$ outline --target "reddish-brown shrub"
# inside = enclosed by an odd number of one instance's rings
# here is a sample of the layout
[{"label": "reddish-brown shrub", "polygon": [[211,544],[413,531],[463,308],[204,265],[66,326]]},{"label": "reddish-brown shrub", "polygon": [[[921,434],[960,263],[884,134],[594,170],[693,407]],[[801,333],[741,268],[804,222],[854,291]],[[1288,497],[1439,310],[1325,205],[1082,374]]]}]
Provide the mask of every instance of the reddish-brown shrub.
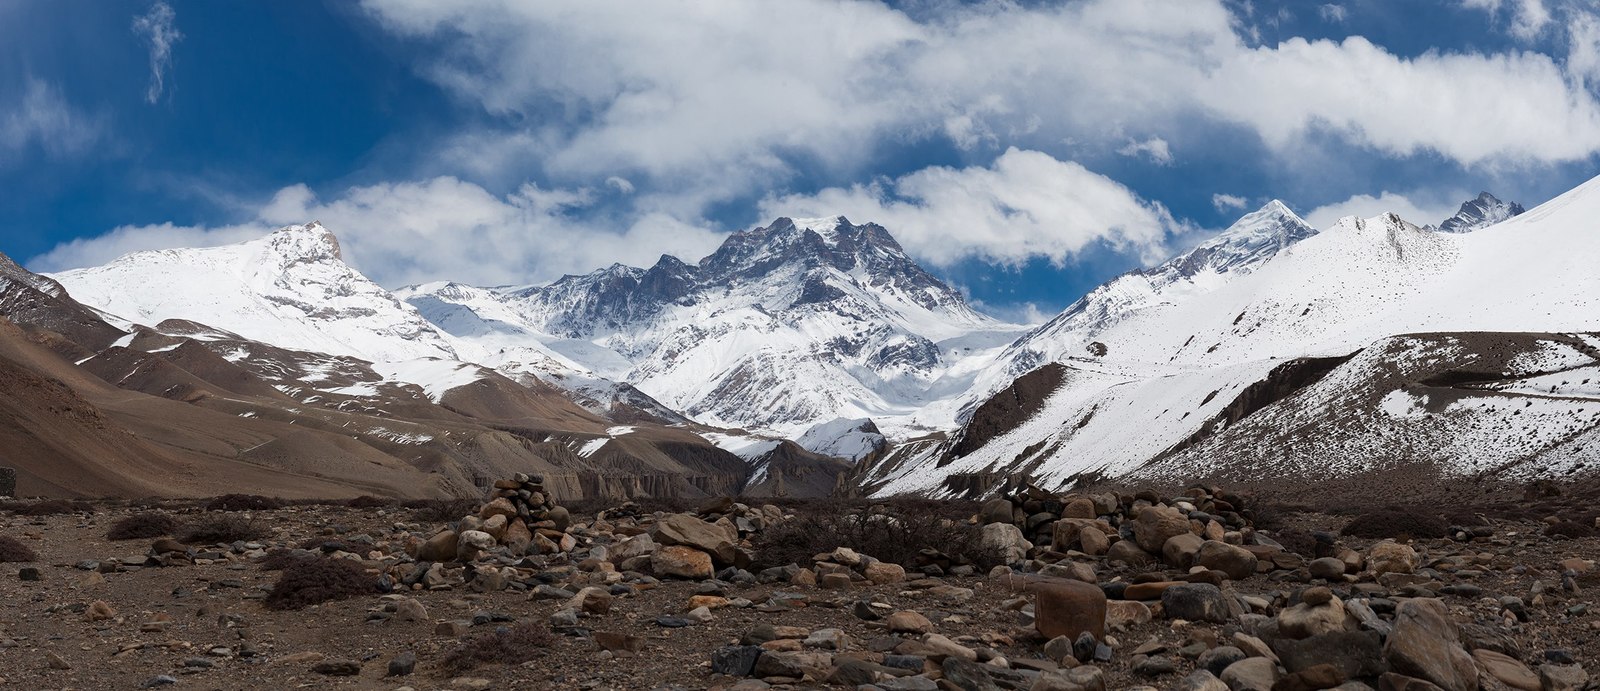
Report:
[{"label": "reddish-brown shrub", "polygon": [[9,536],[0,536],[0,562],[33,562],[37,560],[37,555],[33,550],[16,539]]},{"label": "reddish-brown shrub", "polygon": [[530,622],[522,622],[513,625],[496,627],[493,631],[474,635],[463,640],[445,655],[442,661],[444,668],[457,672],[464,672],[485,664],[519,664],[532,659],[554,644],[554,637],[547,627]]},{"label": "reddish-brown shrub", "polygon": [[267,531],[263,525],[255,521],[231,516],[217,518],[205,517],[182,528],[176,537],[179,541],[189,544],[217,544],[257,540],[267,536]]},{"label": "reddish-brown shrub", "polygon": [[363,509],[380,508],[392,506],[396,504],[396,500],[389,498],[379,497],[368,495],[363,495],[347,500],[344,504],[352,508]]},{"label": "reddish-brown shrub", "polygon": [[272,510],[284,507],[284,501],[275,498],[246,494],[227,494],[214,498],[203,507],[212,511],[243,511]]},{"label": "reddish-brown shrub", "polygon": [[1409,537],[1416,539],[1435,539],[1447,536],[1449,526],[1442,520],[1417,508],[1399,507],[1386,507],[1366,512],[1351,521],[1341,531],[1342,535],[1375,539]]},{"label": "reddish-brown shrub", "polygon": [[1593,537],[1597,535],[1596,529],[1589,525],[1573,521],[1561,521],[1561,522],[1549,525],[1543,533],[1547,536],[1557,536],[1571,538],[1582,538]]},{"label": "reddish-brown shrub", "polygon": [[15,504],[9,507],[19,516],[40,516],[57,515],[71,513],[92,513],[96,510],[93,505],[86,502],[61,499],[51,499],[34,502]]},{"label": "reddish-brown shrub", "polygon": [[172,534],[177,531],[179,524],[175,519],[163,513],[155,512],[146,512],[128,516],[113,523],[107,534],[108,540],[148,539]]},{"label": "reddish-brown shrub", "polygon": [[421,522],[434,523],[444,523],[456,521],[469,514],[476,514],[480,507],[480,502],[468,499],[417,499],[404,502],[403,506],[413,510],[413,520]]},{"label": "reddish-brown shrub", "polygon": [[268,608],[283,610],[298,610],[314,604],[371,594],[378,590],[377,580],[358,563],[349,560],[316,557],[285,559],[281,564],[281,575],[263,602]]}]

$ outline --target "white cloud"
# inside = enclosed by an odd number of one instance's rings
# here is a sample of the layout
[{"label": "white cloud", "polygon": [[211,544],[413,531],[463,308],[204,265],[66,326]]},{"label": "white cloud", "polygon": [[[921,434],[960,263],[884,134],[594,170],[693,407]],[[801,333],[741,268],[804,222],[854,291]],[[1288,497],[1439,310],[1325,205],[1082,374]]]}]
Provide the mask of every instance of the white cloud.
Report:
[{"label": "white cloud", "polygon": [[631,181],[619,176],[611,176],[605,179],[605,183],[613,187],[619,192],[624,195],[631,194],[635,191],[635,187]]},{"label": "white cloud", "polygon": [[1461,0],[1461,5],[1468,8],[1486,11],[1492,19],[1498,20],[1502,7],[1509,5],[1510,23],[1506,30],[1513,36],[1525,41],[1530,41],[1538,37],[1552,20],[1552,15],[1544,0]]},{"label": "white cloud", "polygon": [[1322,4],[1319,8],[1319,14],[1324,21],[1335,23],[1343,23],[1347,16],[1347,9],[1340,4],[1328,3]]},{"label": "white cloud", "polygon": [[1165,256],[1168,235],[1185,230],[1161,204],[1141,199],[1129,189],[1074,162],[1056,160],[1045,153],[1015,149],[1006,150],[990,167],[930,167],[893,180],[847,188],[828,188],[813,194],[770,197],[760,204],[761,217],[813,217],[841,213],[856,222],[874,221],[888,228],[911,255],[943,267],[971,257],[1010,265],[1041,256],[1062,264],[1093,243],[1101,243],[1149,261]]},{"label": "white cloud", "polygon": [[590,195],[585,190],[548,190],[529,185],[501,198],[474,184],[445,176],[422,181],[354,187],[334,199],[322,200],[303,184],[283,188],[253,211],[251,221],[224,227],[190,227],[167,224],[120,227],[102,236],[65,242],[29,263],[38,270],[51,271],[102,264],[130,251],[185,246],[210,246],[247,240],[283,225],[319,220],[340,238],[346,260],[379,283],[390,287],[436,280],[456,280],[482,285],[541,282],[569,273],[582,273],[616,262],[650,266],[662,253],[675,253],[693,259],[712,251],[721,240],[720,234],[657,214],[647,214],[622,229],[605,229],[573,218],[570,212],[589,203]]},{"label": "white cloud", "polygon": [[1231,210],[1239,210],[1245,208],[1248,203],[1247,199],[1241,196],[1219,193],[1212,195],[1212,205],[1220,212],[1225,212]]},{"label": "white cloud", "polygon": [[1576,83],[1592,89],[1600,86],[1600,17],[1591,12],[1569,11],[1567,15],[1565,25],[1568,38],[1568,52],[1566,58],[1566,67]]},{"label": "white cloud", "polygon": [[[1284,156],[1294,155],[1311,134],[1327,134],[1395,157],[1433,152],[1464,165],[1574,161],[1600,150],[1600,104],[1548,56],[1524,52],[1486,54],[1431,51],[1403,58],[1358,37],[1343,41],[1297,39],[1253,47],[1223,0],[1082,0],[1060,3],[930,3],[914,18],[880,3],[782,0],[684,5],[596,0],[573,2],[364,0],[363,5],[385,28],[438,47],[423,72],[449,91],[507,119],[504,129],[465,133],[446,143],[450,158],[468,166],[524,165],[533,160],[557,179],[585,180],[623,173],[642,190],[679,190],[714,202],[782,185],[804,167],[855,176],[871,162],[880,143],[939,137],[969,152],[1008,146],[1038,148],[1068,139],[1120,146],[1129,131],[1181,132],[1215,124],[1243,125]],[[1520,0],[1518,14],[1533,26],[1543,5]]]},{"label": "white cloud", "polygon": [[35,144],[51,156],[69,156],[84,153],[102,138],[104,128],[101,118],[88,115],[72,107],[55,87],[43,81],[29,78],[21,98],[10,111],[0,110],[0,149],[17,152]]},{"label": "white cloud", "polygon": [[1421,204],[1406,195],[1384,191],[1376,197],[1367,194],[1356,195],[1346,200],[1319,207],[1304,215],[1305,220],[1315,228],[1326,229],[1343,217],[1350,216],[1369,218],[1392,212],[1414,225],[1423,226],[1434,225],[1455,214],[1458,210],[1461,202],[1474,196],[1466,193],[1457,193],[1450,195],[1429,195],[1430,201]]},{"label": "white cloud", "polygon": [[183,34],[175,26],[176,15],[172,7],[162,0],[158,0],[145,15],[135,17],[131,29],[149,44],[149,63],[151,74],[146,96],[147,103],[156,104],[164,89],[165,75],[171,64],[171,51],[174,44],[183,38]]},{"label": "white cloud", "polygon": [[1117,153],[1130,157],[1145,157],[1157,165],[1169,166],[1173,163],[1173,159],[1168,142],[1158,137],[1152,137],[1143,141],[1130,140],[1126,145],[1118,149]]}]

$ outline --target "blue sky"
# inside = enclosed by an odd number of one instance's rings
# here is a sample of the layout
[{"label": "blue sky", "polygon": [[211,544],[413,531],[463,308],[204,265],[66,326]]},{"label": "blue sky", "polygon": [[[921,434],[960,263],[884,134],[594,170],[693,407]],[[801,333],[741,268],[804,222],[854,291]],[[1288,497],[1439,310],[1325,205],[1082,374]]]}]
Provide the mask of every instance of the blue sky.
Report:
[{"label": "blue sky", "polygon": [[646,265],[664,251],[694,260],[728,234],[785,215],[836,214],[883,223],[918,257],[994,313],[1013,318],[1051,314],[1111,275],[1167,257],[1275,197],[1315,222],[1394,209],[1416,223],[1436,223],[1481,189],[1533,206],[1593,176],[1600,144],[1600,23],[1587,2],[1560,0],[1353,0],[1337,3],[1200,0],[1092,0],[998,4],[921,0],[893,5],[790,0],[714,3],[522,2],[511,0],[225,3],[194,0],[11,0],[0,12],[0,250],[41,271],[101,263],[131,250],[240,241],[288,223],[320,219],[342,237],[348,259],[386,286],[445,279],[488,285],[538,282],[620,261]]}]

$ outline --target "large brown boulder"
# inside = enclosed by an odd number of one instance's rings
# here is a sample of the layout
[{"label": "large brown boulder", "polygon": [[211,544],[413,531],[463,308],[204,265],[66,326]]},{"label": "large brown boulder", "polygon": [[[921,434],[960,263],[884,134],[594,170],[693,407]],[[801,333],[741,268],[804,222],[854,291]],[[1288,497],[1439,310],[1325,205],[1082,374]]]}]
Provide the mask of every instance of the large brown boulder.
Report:
[{"label": "large brown boulder", "polygon": [[711,556],[707,553],[691,547],[674,545],[660,548],[651,555],[650,560],[652,571],[656,576],[675,577],[691,579],[708,579],[714,574]]},{"label": "large brown boulder", "polygon": [[456,532],[448,529],[440,532],[418,545],[415,552],[412,556],[418,561],[435,562],[448,562],[456,559],[458,544],[458,536]]},{"label": "large brown boulder", "polygon": [[1035,596],[1035,628],[1047,639],[1066,636],[1073,641],[1084,632],[1093,633],[1097,640],[1103,639],[1107,609],[1107,597],[1099,587],[1075,580],[1034,577],[1028,578],[1012,577],[1006,582],[1013,588],[1026,590]]},{"label": "large brown boulder", "polygon": [[1246,579],[1256,573],[1258,561],[1254,554],[1240,547],[1213,540],[1204,542],[1199,549],[1195,559],[1195,563],[1206,568],[1227,574],[1229,578],[1236,580]]},{"label": "large brown boulder", "polygon": [[1403,675],[1424,679],[1447,691],[1479,691],[1478,670],[1471,656],[1461,647],[1459,632],[1445,605],[1438,599],[1417,598],[1401,601],[1396,610],[1394,628],[1385,645],[1384,655],[1392,670]]},{"label": "large brown boulder", "polygon": [[665,515],[656,525],[652,532],[655,541],[663,545],[678,545],[692,547],[715,556],[720,563],[729,564],[733,562],[738,538],[737,529],[727,523],[706,523],[691,513]]},{"label": "large brown boulder", "polygon": [[1160,506],[1151,506],[1142,510],[1136,519],[1133,527],[1136,541],[1141,549],[1147,552],[1159,554],[1167,541],[1172,537],[1192,532],[1188,518],[1175,508]]}]

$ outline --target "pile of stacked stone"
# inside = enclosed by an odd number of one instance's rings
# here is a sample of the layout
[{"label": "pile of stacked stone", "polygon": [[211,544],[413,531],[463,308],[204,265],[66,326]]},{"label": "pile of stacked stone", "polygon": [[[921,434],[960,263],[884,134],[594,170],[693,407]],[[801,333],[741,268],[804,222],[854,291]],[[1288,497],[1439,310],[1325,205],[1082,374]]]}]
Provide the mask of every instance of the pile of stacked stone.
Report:
[{"label": "pile of stacked stone", "polygon": [[487,501],[473,514],[464,516],[452,526],[443,529],[415,548],[413,555],[420,562],[471,562],[486,553],[502,550],[512,556],[541,555],[569,552],[576,546],[576,539],[567,533],[571,521],[569,512],[549,499],[544,489],[542,477],[519,473],[510,479],[495,481]]}]

